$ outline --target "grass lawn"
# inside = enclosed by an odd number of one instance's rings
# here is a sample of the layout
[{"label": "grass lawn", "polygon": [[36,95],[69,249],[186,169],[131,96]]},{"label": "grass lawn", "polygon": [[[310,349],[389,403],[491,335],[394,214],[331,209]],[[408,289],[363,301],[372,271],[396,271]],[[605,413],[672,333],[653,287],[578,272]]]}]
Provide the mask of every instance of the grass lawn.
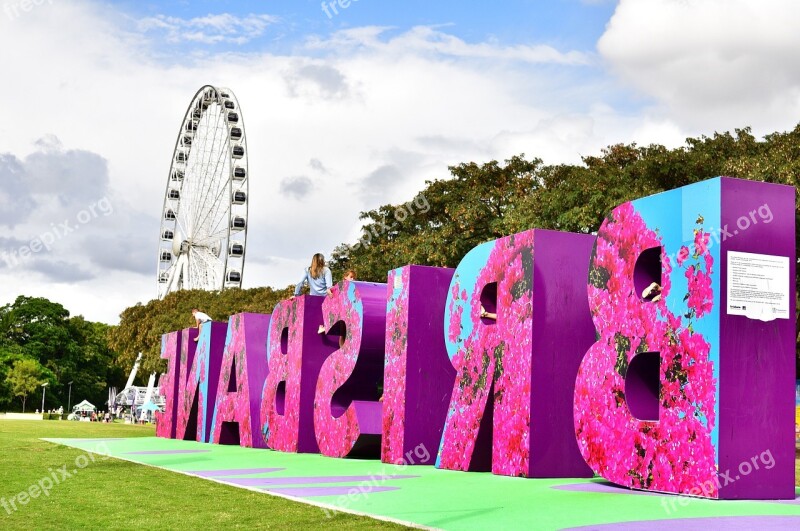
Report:
[{"label": "grass lawn", "polygon": [[86,452],[41,441],[40,437],[79,438],[147,437],[155,435],[152,426],[139,426],[61,421],[28,421],[0,420],[0,501],[6,500],[9,509],[0,508],[0,529],[127,529],[147,527],[154,528],[222,528],[241,527],[265,529],[303,528],[308,529],[406,529],[402,526],[372,519],[339,513],[328,519],[320,508],[274,497],[119,460],[98,457],[76,473],[53,487],[48,496],[40,495],[23,506],[17,501],[15,511],[7,501],[54,473],[60,479],[58,470],[65,466],[70,470],[86,459]]}]

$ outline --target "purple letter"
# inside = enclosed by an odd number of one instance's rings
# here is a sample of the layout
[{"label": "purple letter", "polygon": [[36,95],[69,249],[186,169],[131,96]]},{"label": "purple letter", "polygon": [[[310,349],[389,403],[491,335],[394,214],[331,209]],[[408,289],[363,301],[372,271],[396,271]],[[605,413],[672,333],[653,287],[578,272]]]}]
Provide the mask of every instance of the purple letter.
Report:
[{"label": "purple letter", "polygon": [[167,360],[167,371],[161,378],[159,382],[159,392],[165,399],[165,412],[155,412],[157,428],[157,436],[165,438],[175,438],[175,422],[178,398],[180,371],[180,360],[178,356],[181,342],[181,332],[177,331],[162,335],[162,341],[161,358]]},{"label": "purple letter", "polygon": [[260,421],[264,438],[269,448],[286,452],[319,453],[313,423],[313,405],[316,382],[322,364],[329,354],[338,347],[338,341],[317,333],[318,326],[322,324],[322,297],[308,295],[278,303],[272,313],[266,347],[268,371],[262,394]]},{"label": "purple letter", "polygon": [[239,444],[244,447],[266,448],[260,429],[260,401],[267,370],[265,350],[265,346],[270,315],[244,313],[230,316],[224,354],[222,362],[212,427],[211,442],[220,444]]},{"label": "purple letter", "polygon": [[488,470],[501,475],[533,477],[588,476],[590,472],[580,458],[571,429],[572,420],[569,394],[582,354],[594,337],[587,306],[581,302],[586,268],[580,265],[588,256],[592,240],[590,236],[539,230],[531,230],[477,246],[467,254],[457,268],[448,296],[445,322],[447,349],[456,371],[456,378],[436,466],[454,470]]},{"label": "purple letter", "polygon": [[[445,348],[443,318],[448,289],[455,270],[451,269],[417,266],[406,266],[389,272],[388,283],[385,372],[384,377],[382,447],[381,460],[386,463],[428,465],[432,449],[438,448],[446,416],[455,373]],[[423,462],[415,449],[420,448],[430,449],[424,453],[429,459]]]},{"label": "purple letter", "polygon": [[314,405],[314,421],[317,441],[321,454],[332,457],[345,457],[354,449],[377,452],[381,429],[381,408],[379,387],[383,378],[385,325],[386,321],[386,284],[345,281],[334,287],[332,295],[324,298],[323,307],[323,325],[333,336],[338,342],[343,327],[345,335],[340,348],[330,355],[323,364],[317,381]]},{"label": "purple letter", "polygon": [[176,438],[208,442],[209,438],[212,418],[212,408],[215,403],[220,367],[224,346],[227,323],[213,322],[204,326],[198,342],[194,342],[197,332],[192,329],[184,330],[181,345],[181,384],[176,432]]},{"label": "purple letter", "polygon": [[[575,430],[580,450],[591,467],[609,481],[636,489],[724,498],[794,498],[794,446],[792,433],[795,339],[795,289],[794,188],[727,178],[717,178],[624,204],[613,210],[600,227],[591,259],[588,283],[590,309],[597,329],[597,342],[588,350],[578,372],[574,400]],[[770,468],[752,463],[766,452],[775,459]]]}]

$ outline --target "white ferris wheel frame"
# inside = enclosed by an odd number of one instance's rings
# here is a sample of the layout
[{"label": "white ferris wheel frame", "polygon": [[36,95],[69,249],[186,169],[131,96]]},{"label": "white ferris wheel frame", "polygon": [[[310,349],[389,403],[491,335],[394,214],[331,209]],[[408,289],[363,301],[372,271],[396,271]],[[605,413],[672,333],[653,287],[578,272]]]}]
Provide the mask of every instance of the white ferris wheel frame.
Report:
[{"label": "white ferris wheel frame", "polygon": [[158,298],[162,299],[171,292],[184,289],[220,290],[233,287],[241,288],[243,278],[249,217],[249,175],[247,142],[242,111],[237,98],[230,89],[205,85],[192,98],[182,122],[175,146],[168,176],[161,217],[157,263]]}]

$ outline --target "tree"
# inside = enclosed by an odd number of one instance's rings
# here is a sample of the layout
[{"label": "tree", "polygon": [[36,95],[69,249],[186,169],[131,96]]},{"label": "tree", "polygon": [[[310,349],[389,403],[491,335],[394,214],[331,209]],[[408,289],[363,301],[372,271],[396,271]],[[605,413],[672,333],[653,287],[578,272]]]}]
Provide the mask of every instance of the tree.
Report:
[{"label": "tree", "polygon": [[0,307],[0,405],[10,406],[16,397],[7,381],[7,376],[15,361],[23,359],[33,360],[41,366],[43,376],[49,383],[45,406],[66,406],[68,390],[65,382],[74,381],[72,394],[99,404],[107,398],[107,388],[125,381],[123,372],[115,363],[117,354],[108,347],[107,337],[109,326],[90,322],[79,316],[72,317],[62,305],[42,298],[20,296],[13,303]]},{"label": "tree", "polygon": [[14,396],[20,397],[22,404],[22,409],[24,414],[27,396],[36,391],[37,387],[43,383],[42,380],[43,368],[35,359],[24,359],[15,361],[12,368],[9,372],[7,378]]},{"label": "tree", "polygon": [[407,204],[387,205],[361,214],[361,219],[368,221],[362,228],[362,240],[356,245],[341,244],[331,254],[331,268],[337,278],[347,269],[352,268],[357,271],[359,279],[385,283],[387,271],[410,263],[443,267],[455,267],[466,252],[479,243],[506,235],[503,220],[516,204],[538,186],[538,172],[542,165],[539,159],[525,160],[524,155],[508,159],[503,166],[495,160],[484,164],[468,163],[450,167],[452,179],[429,181],[425,189]]},{"label": "tree", "polygon": [[3,337],[0,335],[0,411],[5,411],[15,407],[16,397],[13,393],[8,379],[8,375],[12,368],[15,361],[22,360],[27,358],[22,348],[12,343],[6,342],[3,344]]},{"label": "tree", "polygon": [[191,314],[191,308],[198,308],[209,314],[216,321],[227,321],[230,315],[243,312],[262,313],[271,313],[275,305],[292,294],[292,286],[279,290],[268,288],[228,289],[221,291],[183,290],[171,293],[162,300],[152,300],[145,304],[138,304],[124,310],[120,316],[120,325],[109,328],[106,336],[108,341],[109,348],[118,353],[114,363],[125,372],[130,370],[139,352],[143,353],[140,374],[144,375],[150,372],[162,372],[166,370],[165,362],[160,358],[161,338],[163,334],[193,326],[195,322]]},{"label": "tree", "polygon": [[76,357],[79,346],[75,340],[70,326],[69,313],[62,305],[42,298],[20,296],[11,304],[0,307],[0,333],[6,340],[23,348],[27,356],[36,360],[59,376],[64,366],[62,361]]}]

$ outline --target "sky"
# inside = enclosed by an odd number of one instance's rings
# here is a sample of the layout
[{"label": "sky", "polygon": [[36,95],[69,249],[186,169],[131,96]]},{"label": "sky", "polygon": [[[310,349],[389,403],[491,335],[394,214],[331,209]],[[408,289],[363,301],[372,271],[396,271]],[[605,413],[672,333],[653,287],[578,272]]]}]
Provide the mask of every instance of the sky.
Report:
[{"label": "sky", "polygon": [[523,153],[549,164],[576,163],[614,143],[682,145],[686,138],[750,126],[757,135],[794,128],[800,116],[800,3],[793,0],[512,0],[500,2],[351,0],[338,3],[311,1],[180,1],[0,0],[0,305],[12,302],[19,295],[46,297],[91,320],[117,324],[122,309],[157,296],[156,266],[160,217],[175,140],[186,108],[197,89],[206,84],[231,87],[241,104],[249,146],[250,213],[244,287],[285,286],[296,281],[314,252],[328,253],[341,242],[355,243],[359,233],[359,213],[389,203],[409,202],[428,180],[449,178],[448,165],[506,159]]}]

